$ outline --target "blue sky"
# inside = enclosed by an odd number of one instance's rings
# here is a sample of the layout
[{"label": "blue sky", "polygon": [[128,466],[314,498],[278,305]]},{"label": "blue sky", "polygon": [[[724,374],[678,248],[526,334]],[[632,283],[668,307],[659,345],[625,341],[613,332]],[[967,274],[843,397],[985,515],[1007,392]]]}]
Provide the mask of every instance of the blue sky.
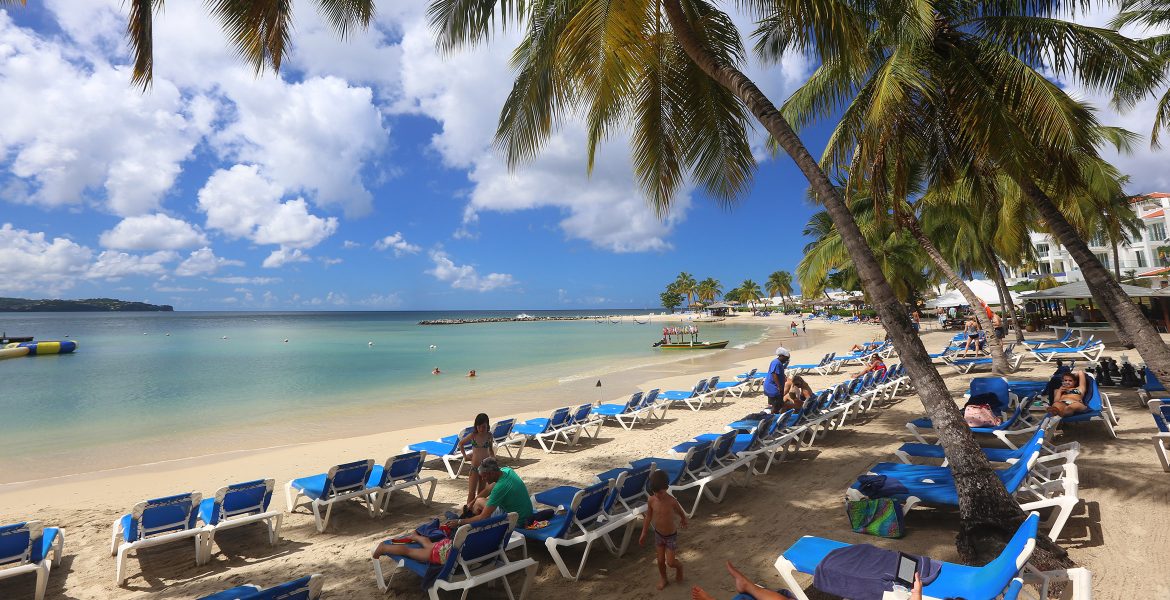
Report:
[{"label": "blue sky", "polygon": [[[720,208],[699,191],[687,189],[666,221],[655,218],[633,181],[623,132],[602,147],[593,177],[587,178],[580,124],[568,121],[535,162],[510,174],[490,148],[497,115],[512,80],[506,61],[517,36],[502,34],[489,46],[453,55],[438,54],[425,24],[425,2],[382,3],[373,28],[342,43],[322,24],[309,2],[297,2],[295,49],[282,74],[257,77],[237,59],[200,3],[170,3],[156,21],[155,86],[145,95],[130,86],[123,0],[50,0],[0,12],[0,101],[8,113],[0,126],[0,296],[77,298],[103,296],[170,304],[179,309],[397,309],[649,307],[678,271],[720,279],[726,290],[748,277],[762,284],[772,270],[794,270],[806,241],[799,233],[813,209],[805,200],[806,183],[788,158],[761,161],[752,191],[730,210]],[[777,66],[749,65],[749,73],[777,103],[801,82],[810,67],[800,56]],[[1138,192],[1167,187],[1163,154],[1147,152],[1131,159]],[[818,152],[825,130],[806,131],[806,141]],[[1143,131],[1149,122],[1138,118],[1131,127]]]}]

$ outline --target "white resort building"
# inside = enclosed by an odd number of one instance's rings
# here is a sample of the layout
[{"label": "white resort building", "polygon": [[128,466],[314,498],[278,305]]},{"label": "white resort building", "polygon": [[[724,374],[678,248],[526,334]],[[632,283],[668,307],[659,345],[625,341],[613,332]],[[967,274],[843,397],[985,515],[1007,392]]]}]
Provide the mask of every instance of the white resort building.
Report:
[{"label": "white resort building", "polygon": [[[1170,193],[1158,192],[1132,197],[1129,208],[1142,220],[1144,226],[1141,232],[1130,241],[1119,244],[1117,250],[1121,275],[1127,278],[1133,270],[1133,277],[1167,279],[1170,272],[1170,242],[1167,238],[1170,230]],[[1084,280],[1078,266],[1069,253],[1054,237],[1046,233],[1031,232],[1031,240],[1036,256],[1036,263],[1033,267],[1007,270],[1009,285],[1022,281],[1052,275],[1060,284]],[[1089,248],[1110,271],[1114,270],[1114,251],[1105,233],[1099,233],[1089,241]]]}]

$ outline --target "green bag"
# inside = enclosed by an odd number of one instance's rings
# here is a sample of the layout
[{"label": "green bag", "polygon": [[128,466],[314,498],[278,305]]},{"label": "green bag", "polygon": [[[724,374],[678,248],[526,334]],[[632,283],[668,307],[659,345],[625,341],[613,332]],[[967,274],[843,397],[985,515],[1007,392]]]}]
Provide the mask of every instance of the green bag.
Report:
[{"label": "green bag", "polygon": [[904,535],[903,514],[902,504],[890,498],[876,498],[878,499],[846,500],[846,509],[851,528],[854,532],[889,538],[899,538]]}]

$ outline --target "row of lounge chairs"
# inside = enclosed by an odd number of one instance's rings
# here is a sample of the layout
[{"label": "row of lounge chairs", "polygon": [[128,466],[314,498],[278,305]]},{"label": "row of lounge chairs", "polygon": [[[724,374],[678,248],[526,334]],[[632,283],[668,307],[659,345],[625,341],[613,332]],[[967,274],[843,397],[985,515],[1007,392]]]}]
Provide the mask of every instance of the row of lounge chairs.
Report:
[{"label": "row of lounge chairs", "polygon": [[[1025,357],[1046,364],[1058,359],[1065,360],[1083,360],[1095,365],[1104,351],[1104,344],[1090,336],[1083,344],[1067,345],[1069,335],[1061,339],[1024,341],[1026,346],[1023,353],[1015,353],[1016,342],[1004,344],[1004,352],[1013,371],[1019,369]],[[993,365],[992,359],[986,356],[972,358],[962,357],[959,353],[964,349],[961,343],[965,338],[965,334],[960,333],[940,352],[930,354],[931,358],[950,366],[960,373],[966,374],[979,367]]]}]

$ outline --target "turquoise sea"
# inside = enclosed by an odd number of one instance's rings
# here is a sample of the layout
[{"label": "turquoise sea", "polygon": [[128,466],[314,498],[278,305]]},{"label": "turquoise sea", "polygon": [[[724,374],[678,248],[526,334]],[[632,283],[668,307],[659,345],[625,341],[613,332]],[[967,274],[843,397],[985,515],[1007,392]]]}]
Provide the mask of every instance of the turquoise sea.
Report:
[{"label": "turquoise sea", "polygon": [[[74,354],[0,359],[0,470],[17,469],[35,458],[70,464],[97,456],[110,446],[132,454],[138,441],[162,458],[191,455],[194,451],[165,450],[167,439],[189,440],[200,432],[237,431],[229,446],[258,447],[264,444],[248,435],[314,435],[312,424],[338,414],[360,414],[363,409],[400,404],[439,410],[448,399],[490,395],[572,395],[575,402],[595,378],[640,367],[695,358],[651,348],[665,323],[636,324],[631,315],[650,311],[608,311],[622,319],[528,322],[419,326],[422,319],[516,316],[517,311],[445,312],[381,312],[227,313],[221,312],[0,314],[0,329],[11,335],[34,335],[38,340],[75,339],[80,347]],[[760,341],[764,327],[731,321],[701,325],[703,339],[728,339],[739,348]],[[125,456],[115,461],[95,461],[94,467],[148,460],[154,456]],[[19,474],[0,473],[0,482],[23,480]],[[583,314],[547,311],[527,311],[536,316]],[[296,428],[278,428],[279,423],[296,421]],[[471,368],[479,373],[473,381],[464,376]],[[611,398],[626,390],[606,390]],[[85,470],[79,464],[67,471]],[[437,366],[444,374],[431,375]]]}]

